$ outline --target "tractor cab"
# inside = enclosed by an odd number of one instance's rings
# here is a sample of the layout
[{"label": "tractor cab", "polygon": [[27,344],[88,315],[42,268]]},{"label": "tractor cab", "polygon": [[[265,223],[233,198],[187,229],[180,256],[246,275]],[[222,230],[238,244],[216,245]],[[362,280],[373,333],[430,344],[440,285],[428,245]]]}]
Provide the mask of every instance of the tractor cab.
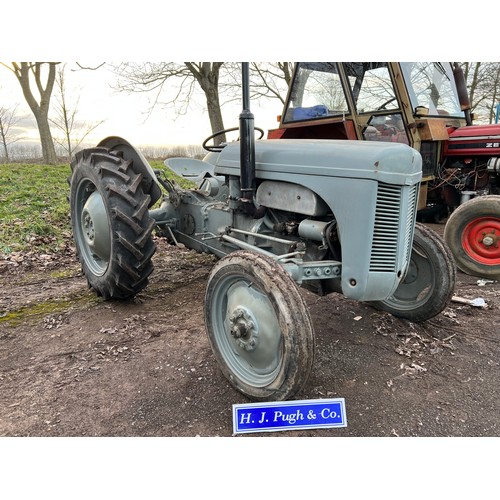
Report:
[{"label": "tractor cab", "polygon": [[399,63],[377,62],[302,62],[296,64],[294,74],[278,129],[271,131],[268,138],[296,138],[341,139],[403,143],[415,148],[421,153],[423,161],[423,177],[419,208],[425,207],[427,182],[434,179],[443,153],[443,147],[452,131],[470,123],[469,106],[462,74],[449,63],[433,62],[409,62]]}]

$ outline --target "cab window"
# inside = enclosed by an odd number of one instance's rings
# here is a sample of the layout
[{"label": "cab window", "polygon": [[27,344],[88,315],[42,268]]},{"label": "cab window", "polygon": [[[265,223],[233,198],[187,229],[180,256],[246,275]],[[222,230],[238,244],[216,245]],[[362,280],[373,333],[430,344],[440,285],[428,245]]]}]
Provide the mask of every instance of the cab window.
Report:
[{"label": "cab window", "polygon": [[344,92],[339,75],[337,64],[332,62],[316,62],[314,63],[302,63],[292,84],[289,104],[284,117],[284,123],[295,121],[308,120],[345,114],[349,111]]},{"label": "cab window", "polygon": [[354,103],[359,114],[370,113],[374,111],[393,110],[398,108],[398,104],[389,71],[386,63],[374,62],[348,62],[343,64],[349,82]]},{"label": "cab window", "polygon": [[450,116],[463,117],[463,113],[461,110],[451,67],[450,63],[432,62],[407,62],[401,64],[403,75],[415,114],[419,115],[440,116]]},{"label": "cab window", "polygon": [[363,139],[369,141],[394,142],[409,144],[408,138],[405,129],[402,116],[400,113],[391,113],[393,114],[381,115],[376,115],[371,117],[363,131]]}]

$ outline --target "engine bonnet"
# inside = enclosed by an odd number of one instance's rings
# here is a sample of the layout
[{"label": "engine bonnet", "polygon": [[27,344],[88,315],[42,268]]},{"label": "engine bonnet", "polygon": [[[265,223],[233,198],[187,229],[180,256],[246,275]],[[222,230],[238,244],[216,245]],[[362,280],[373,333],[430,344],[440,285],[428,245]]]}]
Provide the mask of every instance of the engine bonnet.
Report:
[{"label": "engine bonnet", "polygon": [[[275,179],[283,174],[283,180],[289,180],[294,174],[326,177],[370,179],[391,184],[412,185],[420,181],[422,174],[422,163],[420,154],[412,148],[403,144],[392,143],[334,140],[283,139],[257,141],[255,147],[256,177],[263,179],[271,177]],[[227,145],[218,156],[215,168],[216,175],[230,175],[239,176],[240,168],[240,142],[234,142]]]}]

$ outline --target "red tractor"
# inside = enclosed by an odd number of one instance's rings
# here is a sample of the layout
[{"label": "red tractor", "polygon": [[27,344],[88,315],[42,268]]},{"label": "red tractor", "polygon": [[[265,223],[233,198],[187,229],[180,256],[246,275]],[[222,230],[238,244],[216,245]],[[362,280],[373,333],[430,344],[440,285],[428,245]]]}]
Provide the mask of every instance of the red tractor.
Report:
[{"label": "red tractor", "polygon": [[439,62],[410,62],[400,63],[378,62],[301,62],[296,64],[292,81],[278,129],[269,132],[269,139],[326,139],[380,141],[405,143],[419,151],[423,160],[423,177],[419,193],[418,220],[422,222],[441,222],[447,219],[444,237],[455,258],[458,267],[466,273],[500,280],[500,124],[474,125],[464,75],[457,63]]}]

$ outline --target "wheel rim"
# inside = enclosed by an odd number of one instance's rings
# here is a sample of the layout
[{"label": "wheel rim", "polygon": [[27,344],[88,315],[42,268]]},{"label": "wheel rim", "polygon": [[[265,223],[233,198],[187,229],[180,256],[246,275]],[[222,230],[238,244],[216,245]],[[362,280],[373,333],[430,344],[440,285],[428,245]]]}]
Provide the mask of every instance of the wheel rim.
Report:
[{"label": "wheel rim", "polygon": [[246,384],[256,387],[265,387],[275,380],[282,364],[282,346],[279,322],[271,302],[265,294],[255,287],[253,283],[241,276],[232,275],[225,278],[217,285],[212,303],[212,327],[216,344],[224,362],[232,373]]},{"label": "wheel rim", "polygon": [[75,234],[81,256],[92,273],[99,276],[104,274],[109,264],[111,249],[111,235],[107,212],[102,196],[90,180],[84,180],[79,184],[76,194]]},{"label": "wheel rim", "polygon": [[435,280],[435,276],[432,265],[427,255],[414,243],[411,256],[409,267],[405,277],[391,298],[386,301],[400,310],[412,310],[425,303],[432,294],[436,285]]},{"label": "wheel rim", "polygon": [[467,225],[464,230],[462,236],[462,246],[465,252],[470,258],[479,263],[492,266],[500,264],[500,219],[493,217],[482,217],[474,220]]}]

